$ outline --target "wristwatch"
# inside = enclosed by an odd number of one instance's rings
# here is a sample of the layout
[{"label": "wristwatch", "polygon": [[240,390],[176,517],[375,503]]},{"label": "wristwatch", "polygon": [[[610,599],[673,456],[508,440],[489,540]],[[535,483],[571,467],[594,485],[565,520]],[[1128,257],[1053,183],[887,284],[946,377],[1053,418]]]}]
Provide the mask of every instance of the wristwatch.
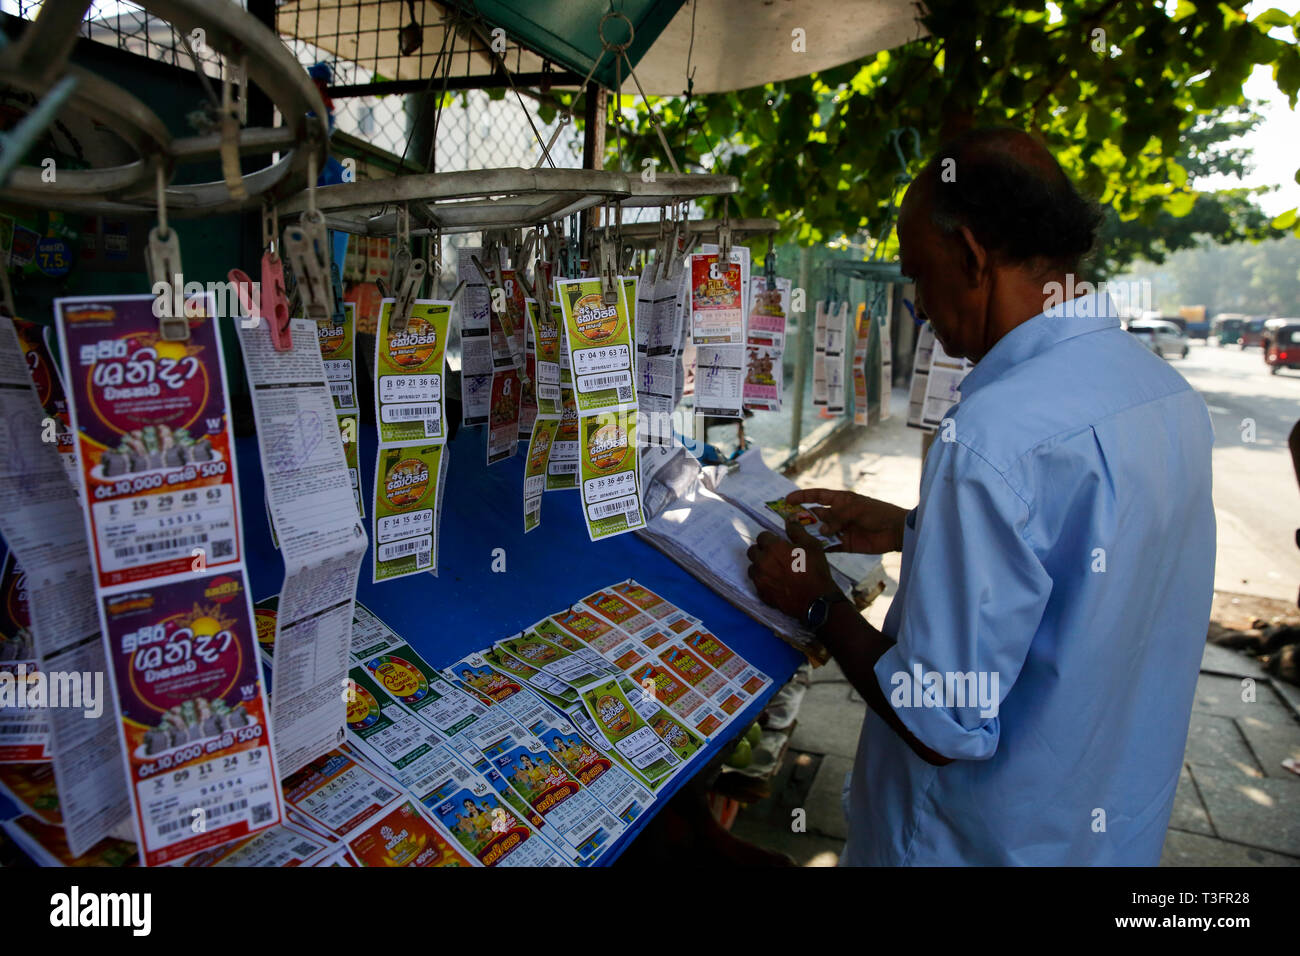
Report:
[{"label": "wristwatch", "polygon": [[803,622],[808,629],[815,632],[820,630],[827,622],[831,607],[834,603],[843,602],[848,603],[849,599],[838,589],[813,600],[805,612]]}]

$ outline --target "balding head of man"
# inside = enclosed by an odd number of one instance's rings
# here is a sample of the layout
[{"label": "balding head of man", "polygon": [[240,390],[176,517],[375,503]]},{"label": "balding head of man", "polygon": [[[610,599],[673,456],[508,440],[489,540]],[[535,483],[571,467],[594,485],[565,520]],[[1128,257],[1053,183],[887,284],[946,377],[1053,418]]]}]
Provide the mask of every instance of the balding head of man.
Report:
[{"label": "balding head of man", "polygon": [[1045,147],[1028,134],[1010,128],[973,129],[950,142],[929,162],[906,193],[900,212],[898,226],[902,271],[916,282],[918,315],[929,319],[946,352],[979,361],[1006,332],[1044,311],[1050,282],[1064,283],[1092,247],[1102,217],[1098,207],[1081,196]]}]

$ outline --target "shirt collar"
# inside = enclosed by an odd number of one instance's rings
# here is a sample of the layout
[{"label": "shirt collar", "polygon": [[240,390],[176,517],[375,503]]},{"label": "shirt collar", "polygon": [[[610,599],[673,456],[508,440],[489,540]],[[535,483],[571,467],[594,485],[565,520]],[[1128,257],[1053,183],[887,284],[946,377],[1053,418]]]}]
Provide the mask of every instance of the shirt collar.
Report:
[{"label": "shirt collar", "polygon": [[961,383],[959,391],[963,399],[996,379],[1013,366],[1032,358],[1058,343],[1075,336],[1120,326],[1120,320],[1108,292],[1086,294],[1051,306],[1038,315],[1020,324],[1004,335],[983,358],[977,362]]}]

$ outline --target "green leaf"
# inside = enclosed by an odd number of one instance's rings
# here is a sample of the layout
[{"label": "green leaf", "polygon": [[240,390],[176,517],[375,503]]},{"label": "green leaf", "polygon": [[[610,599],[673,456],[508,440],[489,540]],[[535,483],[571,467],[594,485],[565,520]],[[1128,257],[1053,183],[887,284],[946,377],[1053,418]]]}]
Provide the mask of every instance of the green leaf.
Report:
[{"label": "green leaf", "polygon": [[1190,192],[1179,192],[1168,196],[1163,207],[1176,218],[1182,218],[1191,212],[1196,200],[1196,193]]},{"label": "green leaf", "polygon": [[1291,25],[1293,21],[1291,16],[1284,11],[1277,8],[1270,8],[1254,18],[1251,22],[1269,27],[1283,27]]},{"label": "green leaf", "polygon": [[1270,224],[1274,229],[1283,230],[1291,228],[1296,225],[1300,219],[1297,208],[1293,208],[1273,218]]}]

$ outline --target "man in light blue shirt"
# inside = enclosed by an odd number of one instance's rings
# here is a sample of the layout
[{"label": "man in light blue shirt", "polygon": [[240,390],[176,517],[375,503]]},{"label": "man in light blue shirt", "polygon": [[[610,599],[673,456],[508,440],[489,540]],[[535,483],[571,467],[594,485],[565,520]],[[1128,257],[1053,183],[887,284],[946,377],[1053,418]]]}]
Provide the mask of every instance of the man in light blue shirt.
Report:
[{"label": "man in light blue shirt", "polygon": [[847,492],[799,491],[788,500],[818,505],[827,530],[840,536],[847,551],[903,550],[899,587],[881,632],[874,631],[835,589],[818,546],[799,526],[788,527],[792,544],[767,534],[750,550],[759,596],[813,626],[868,704],[847,797],[849,835],[841,863],[859,865],[1058,864],[1153,865],[1158,863],[1178,781],[1213,589],[1215,527],[1211,493],[1211,425],[1205,404],[1180,375],[1123,330],[1105,293],[1061,300],[1094,237],[1098,213],[1074,189],[1045,148],[1024,133],[977,129],[944,148],[910,187],[898,222],[903,269],[917,283],[917,304],[948,353],[977,361],[961,388],[961,398],[925,459],[919,506],[911,512]]}]

